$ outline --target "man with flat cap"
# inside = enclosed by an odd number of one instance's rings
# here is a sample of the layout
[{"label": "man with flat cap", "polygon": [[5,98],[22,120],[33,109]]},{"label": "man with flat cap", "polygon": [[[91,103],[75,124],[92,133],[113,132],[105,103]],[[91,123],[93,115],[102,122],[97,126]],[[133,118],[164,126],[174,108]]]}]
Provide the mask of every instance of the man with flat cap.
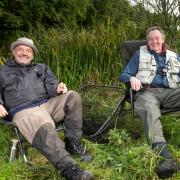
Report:
[{"label": "man with flat cap", "polygon": [[[11,44],[11,50],[13,55],[13,59],[7,60],[5,64],[0,67],[0,118],[5,118],[6,116],[10,116],[13,122],[18,128],[22,134],[27,140],[34,147],[39,151],[51,162],[53,166],[60,170],[62,176],[69,180],[88,180],[95,179],[91,172],[80,169],[75,161],[71,157],[69,153],[79,155],[83,161],[88,161],[92,160],[92,156],[84,151],[84,149],[81,145],[80,139],[82,134],[82,108],[81,99],[78,93],[74,91],[68,91],[66,85],[58,80],[46,64],[38,64],[32,63],[34,56],[38,51],[32,40],[25,37],[21,37]],[[55,123],[59,122],[64,119],[65,137],[65,147],[63,142],[59,137],[55,129]]]}]

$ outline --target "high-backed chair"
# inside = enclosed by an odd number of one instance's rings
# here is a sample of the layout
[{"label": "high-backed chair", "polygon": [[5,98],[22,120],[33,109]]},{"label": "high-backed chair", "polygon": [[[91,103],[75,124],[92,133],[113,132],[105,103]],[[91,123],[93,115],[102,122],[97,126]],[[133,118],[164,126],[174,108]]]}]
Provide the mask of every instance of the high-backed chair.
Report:
[{"label": "high-backed chair", "polygon": [[[146,45],[146,41],[145,40],[142,40],[138,41],[125,41],[122,45],[122,55],[123,65],[125,66],[128,62],[132,56],[136,51],[140,49],[140,46]],[[127,87],[130,97],[132,111],[132,115],[131,117],[132,121],[130,122],[132,122],[132,126],[133,132],[136,137],[137,133],[137,132],[135,128],[134,112],[134,108],[133,97],[134,93],[131,88],[127,86],[125,87]],[[173,108],[171,109],[161,108],[161,113],[162,115],[165,114],[176,112],[180,111],[180,108]]]}]

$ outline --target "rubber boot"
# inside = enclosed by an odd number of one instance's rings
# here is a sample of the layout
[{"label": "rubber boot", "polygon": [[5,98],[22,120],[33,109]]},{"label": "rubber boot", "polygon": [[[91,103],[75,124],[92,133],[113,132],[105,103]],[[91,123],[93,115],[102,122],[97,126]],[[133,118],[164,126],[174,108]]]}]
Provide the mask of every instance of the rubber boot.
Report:
[{"label": "rubber boot", "polygon": [[167,147],[166,143],[162,142],[163,143],[157,143],[153,144],[152,149],[153,147],[153,151],[154,150],[164,159],[160,160],[158,167],[157,165],[157,167],[156,172],[158,176],[161,180],[161,178],[163,179],[171,177],[172,175],[178,171],[178,166],[176,162],[173,158]]},{"label": "rubber boot", "polygon": [[62,174],[62,176],[66,178],[68,180],[95,180],[95,179],[91,172],[86,170],[86,171],[83,170],[78,167],[78,165],[74,165],[65,170],[64,171]]},{"label": "rubber boot", "polygon": [[87,154],[86,150],[82,147],[81,142],[79,138],[75,139],[70,138],[72,139],[70,139],[66,137],[65,140],[65,147],[68,152],[74,155],[76,155],[80,156],[81,160],[87,162],[88,162],[92,161],[93,157],[88,153]]}]

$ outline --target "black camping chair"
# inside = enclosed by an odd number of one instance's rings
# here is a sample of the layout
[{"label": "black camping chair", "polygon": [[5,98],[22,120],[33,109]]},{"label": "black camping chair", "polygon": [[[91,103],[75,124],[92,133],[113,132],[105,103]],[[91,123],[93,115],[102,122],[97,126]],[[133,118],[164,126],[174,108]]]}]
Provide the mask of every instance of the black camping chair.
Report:
[{"label": "black camping chair", "polygon": [[[146,45],[146,41],[144,40],[140,40],[142,41],[127,41],[122,44],[122,53],[123,65],[126,65],[132,56],[135,52],[135,51],[139,50],[140,46]],[[132,113],[131,117],[132,127],[133,137],[135,138],[139,137],[139,133],[136,129],[136,127],[134,115],[134,108],[133,97],[134,91],[133,93],[132,89],[127,86],[127,91],[130,92],[126,94],[129,94],[130,98],[131,106],[132,110],[131,113]],[[173,108],[171,109],[161,108],[161,113],[162,115],[170,113],[179,112],[180,110],[180,108]],[[128,100],[128,97],[127,98]]]},{"label": "black camping chair", "polygon": [[[122,45],[122,60],[123,66],[125,66],[136,51],[139,50],[140,46],[146,45],[147,42],[144,40],[138,40],[134,41],[125,41]],[[129,101],[131,105],[131,121],[132,137],[135,139],[137,139],[140,135],[138,131],[136,129],[134,114],[134,104],[133,99],[134,99],[133,97],[134,93],[132,89],[130,88],[129,84],[124,85],[126,86],[126,90],[125,91],[126,93],[125,98],[126,96],[125,101]]]}]

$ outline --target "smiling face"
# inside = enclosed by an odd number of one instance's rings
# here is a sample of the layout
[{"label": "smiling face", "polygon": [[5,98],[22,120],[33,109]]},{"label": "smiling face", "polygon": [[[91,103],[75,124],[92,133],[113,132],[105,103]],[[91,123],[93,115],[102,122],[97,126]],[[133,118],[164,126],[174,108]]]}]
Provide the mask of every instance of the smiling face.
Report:
[{"label": "smiling face", "polygon": [[155,51],[156,53],[160,53],[162,50],[162,46],[164,42],[164,38],[162,33],[158,30],[151,30],[153,31],[149,31],[149,33],[147,35],[147,42],[151,50]]},{"label": "smiling face", "polygon": [[19,45],[17,46],[16,46],[12,52],[15,59],[16,63],[23,65],[29,65],[32,61],[34,56],[33,55],[33,49],[31,47],[24,45]]}]

